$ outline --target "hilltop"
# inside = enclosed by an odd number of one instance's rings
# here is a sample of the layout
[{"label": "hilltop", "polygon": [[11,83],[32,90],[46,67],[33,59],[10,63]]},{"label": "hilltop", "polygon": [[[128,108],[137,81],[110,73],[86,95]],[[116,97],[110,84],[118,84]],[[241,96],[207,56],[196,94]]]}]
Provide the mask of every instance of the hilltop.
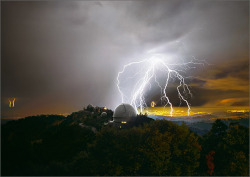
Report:
[{"label": "hilltop", "polygon": [[[142,122],[138,121],[134,127],[121,129],[110,126],[105,126],[104,123],[112,119],[113,111],[103,107],[93,107],[91,108],[85,108],[68,116],[52,115],[45,115],[26,117],[26,118],[8,122],[2,126],[2,175],[22,176],[33,175],[59,175],[63,176],[68,175],[72,176],[95,175],[138,175],[160,175],[167,176],[179,175],[248,175],[249,133],[249,129],[236,123],[228,125],[224,124],[221,120],[217,120],[213,123],[210,131],[202,136],[196,134],[191,131],[187,125],[183,124],[179,125],[173,122],[166,120],[154,120],[149,118],[145,115],[139,115],[138,120],[147,120]],[[102,112],[106,112],[105,116],[102,116]]]}]

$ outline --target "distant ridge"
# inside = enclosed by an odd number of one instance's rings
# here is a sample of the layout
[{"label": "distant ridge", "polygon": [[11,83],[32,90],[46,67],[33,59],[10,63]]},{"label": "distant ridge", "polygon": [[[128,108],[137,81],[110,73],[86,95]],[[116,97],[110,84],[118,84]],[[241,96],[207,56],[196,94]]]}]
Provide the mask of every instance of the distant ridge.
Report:
[{"label": "distant ridge", "polygon": [[5,124],[10,121],[17,120],[15,119],[1,119],[1,125]]}]

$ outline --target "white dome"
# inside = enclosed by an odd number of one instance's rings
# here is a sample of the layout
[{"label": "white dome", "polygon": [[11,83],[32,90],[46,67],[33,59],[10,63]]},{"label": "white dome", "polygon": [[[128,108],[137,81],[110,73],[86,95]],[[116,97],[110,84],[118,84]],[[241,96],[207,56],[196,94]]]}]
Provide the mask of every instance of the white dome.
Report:
[{"label": "white dome", "polygon": [[106,112],[102,112],[101,115],[101,117],[107,117],[107,113]]},{"label": "white dome", "polygon": [[115,109],[113,117],[115,122],[128,121],[130,121],[134,119],[137,115],[136,111],[132,105],[124,103],[121,104]]}]

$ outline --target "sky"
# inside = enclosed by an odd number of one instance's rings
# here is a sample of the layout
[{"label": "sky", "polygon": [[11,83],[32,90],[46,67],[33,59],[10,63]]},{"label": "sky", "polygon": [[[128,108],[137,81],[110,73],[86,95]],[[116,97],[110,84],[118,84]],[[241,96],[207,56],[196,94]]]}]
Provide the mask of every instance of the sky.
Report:
[{"label": "sky", "polygon": [[[117,88],[117,75],[122,69],[125,64],[136,61],[150,53],[166,55],[169,61],[183,61],[187,62],[193,57],[200,60],[204,60],[209,64],[187,72],[184,76],[196,76],[186,81],[190,85],[193,96],[190,102],[192,106],[249,106],[249,1],[223,1],[219,0],[209,1],[173,0],[157,1],[76,1],[72,2],[66,1],[62,2],[58,1],[50,2],[43,1],[17,2],[1,2],[1,108],[2,118],[21,117],[40,114],[65,114],[77,111],[90,104],[107,107],[113,109],[121,103],[121,97]],[[16,97],[15,108],[9,108],[8,98]],[[146,96],[153,97],[158,93],[152,93]]]}]

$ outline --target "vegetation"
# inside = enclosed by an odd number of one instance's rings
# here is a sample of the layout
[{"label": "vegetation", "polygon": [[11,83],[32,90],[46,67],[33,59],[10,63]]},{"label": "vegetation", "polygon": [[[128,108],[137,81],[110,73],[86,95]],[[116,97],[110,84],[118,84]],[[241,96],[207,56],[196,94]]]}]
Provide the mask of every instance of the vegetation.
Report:
[{"label": "vegetation", "polygon": [[[67,117],[55,115],[45,115],[29,117],[15,121],[11,121],[2,126],[2,175],[21,175],[25,176],[30,175],[48,175],[52,176],[57,175],[76,175],[80,176],[87,175],[149,175],[153,176],[164,175],[172,176],[179,175],[206,175],[222,175],[226,176],[230,175],[249,176],[248,158],[249,154],[249,129],[237,124],[231,124],[227,126],[220,120],[216,120],[209,132],[203,136],[198,135],[194,133],[184,124],[180,126],[172,122],[164,120],[147,121],[143,125],[142,121],[132,128],[120,129],[104,125],[112,116],[112,111],[101,108],[96,109],[92,108],[88,108],[72,114]],[[107,116],[101,117],[103,111],[107,112]],[[94,133],[92,126],[98,131]]]},{"label": "vegetation", "polygon": [[213,164],[214,168],[210,169],[209,173],[218,176],[234,175],[241,176],[248,176],[249,174],[249,128],[242,126],[238,124],[230,124],[228,128],[221,120],[216,120],[213,125],[209,133],[203,136],[201,144],[203,145],[203,149],[201,153],[202,160],[200,168],[200,172],[206,175],[205,170],[207,167],[205,160],[206,160],[205,156],[210,156],[212,151],[214,160]]}]

